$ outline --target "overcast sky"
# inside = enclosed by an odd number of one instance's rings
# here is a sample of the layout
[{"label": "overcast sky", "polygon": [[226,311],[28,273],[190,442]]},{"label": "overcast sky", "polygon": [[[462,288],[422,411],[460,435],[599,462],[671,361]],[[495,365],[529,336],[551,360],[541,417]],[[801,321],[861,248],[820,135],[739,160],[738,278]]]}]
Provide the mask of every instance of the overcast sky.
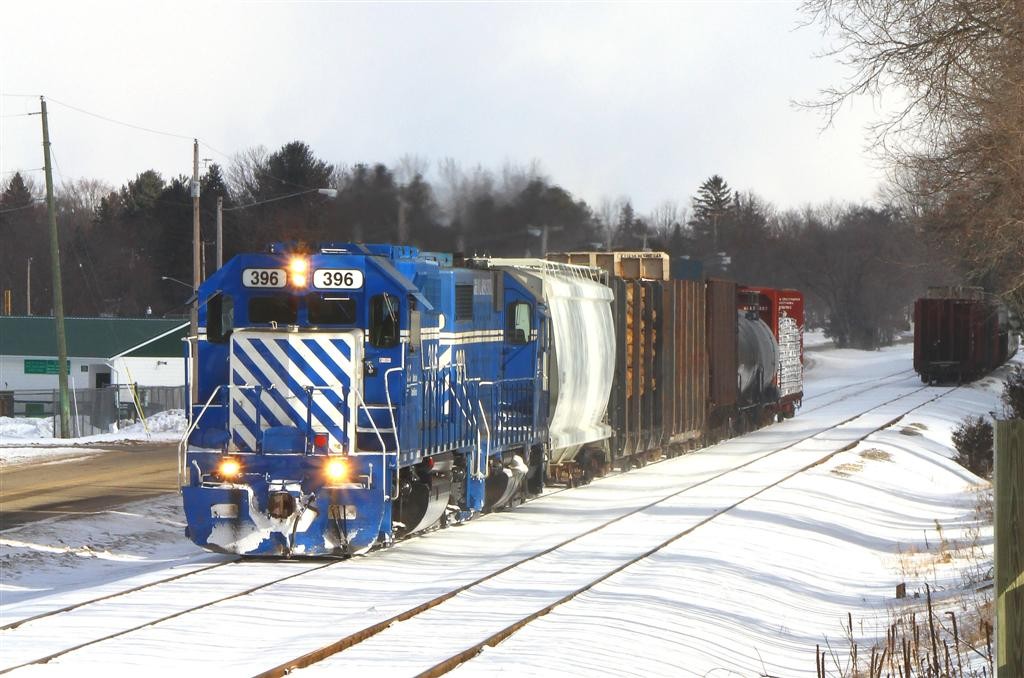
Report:
[{"label": "overcast sky", "polygon": [[[47,95],[54,152],[62,178],[99,177],[117,186],[150,167],[168,176],[191,172],[191,136],[202,139],[201,155],[225,164],[234,152],[259,144],[273,150],[294,139],[306,140],[318,155],[331,163],[386,162],[411,154],[498,169],[505,160],[524,164],[536,158],[549,178],[596,206],[602,198],[631,197],[640,213],[669,198],[685,205],[703,179],[718,172],[735,188],[754,191],[781,208],[828,201],[872,200],[883,175],[866,146],[864,126],[873,113],[870,101],[844,112],[836,126],[823,130],[820,116],[791,104],[844,77],[843,68],[816,55],[829,45],[817,27],[801,28],[797,2],[693,2],[670,4],[558,4],[112,3],[78,2],[4,2],[0,21],[0,169],[7,180],[12,170],[42,167],[39,117],[18,115],[38,109],[38,99],[10,95]],[[133,124],[181,135],[185,138],[143,132],[85,115],[58,102]]]}]

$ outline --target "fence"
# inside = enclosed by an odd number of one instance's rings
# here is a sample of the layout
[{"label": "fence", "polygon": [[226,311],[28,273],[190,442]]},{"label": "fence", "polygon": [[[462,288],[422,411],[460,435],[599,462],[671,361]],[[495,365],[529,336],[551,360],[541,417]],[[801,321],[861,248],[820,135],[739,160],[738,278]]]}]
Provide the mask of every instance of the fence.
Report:
[{"label": "fence", "polygon": [[[106,433],[139,420],[139,408],[146,417],[165,411],[185,408],[185,391],[183,386],[173,387],[137,387],[123,385],[104,388],[69,389],[69,406],[71,414],[71,435],[75,437]],[[17,417],[51,417],[54,422],[54,430],[59,431],[59,390],[17,390],[0,392],[0,416]],[[133,390],[139,399],[137,404],[133,395]]]}]

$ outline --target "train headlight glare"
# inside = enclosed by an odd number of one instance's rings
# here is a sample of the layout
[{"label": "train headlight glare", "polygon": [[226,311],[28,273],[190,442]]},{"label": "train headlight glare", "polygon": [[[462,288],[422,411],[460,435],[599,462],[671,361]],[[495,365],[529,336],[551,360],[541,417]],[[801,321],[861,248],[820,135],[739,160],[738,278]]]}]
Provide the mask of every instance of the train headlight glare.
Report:
[{"label": "train headlight glare", "polygon": [[290,280],[292,285],[296,287],[305,287],[307,283],[308,261],[305,257],[296,256],[290,259],[288,266]]},{"label": "train headlight glare", "polygon": [[218,467],[218,475],[225,479],[233,479],[240,475],[242,469],[241,464],[237,459],[229,457],[222,460]]},{"label": "train headlight glare", "polygon": [[348,466],[347,462],[341,459],[331,459],[327,464],[325,468],[327,479],[332,482],[339,482],[345,479],[348,475]]}]

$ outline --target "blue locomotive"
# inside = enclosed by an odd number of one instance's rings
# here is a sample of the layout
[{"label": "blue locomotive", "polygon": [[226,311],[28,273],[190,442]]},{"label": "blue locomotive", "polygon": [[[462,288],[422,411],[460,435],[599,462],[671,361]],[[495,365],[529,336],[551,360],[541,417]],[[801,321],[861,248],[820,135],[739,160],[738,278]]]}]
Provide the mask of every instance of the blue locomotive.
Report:
[{"label": "blue locomotive", "polygon": [[210,550],[249,555],[352,555],[439,523],[467,520],[475,514],[511,505],[543,488],[546,460],[556,451],[561,459],[587,446],[601,445],[611,434],[605,418],[615,360],[611,291],[601,270],[537,260],[478,260],[455,266],[451,255],[421,252],[412,247],[339,243],[314,246],[281,243],[261,253],[236,256],[201,285],[198,294],[198,335],[187,344],[196,384],[190,384],[190,427],[182,446],[179,467],[188,536]]}]

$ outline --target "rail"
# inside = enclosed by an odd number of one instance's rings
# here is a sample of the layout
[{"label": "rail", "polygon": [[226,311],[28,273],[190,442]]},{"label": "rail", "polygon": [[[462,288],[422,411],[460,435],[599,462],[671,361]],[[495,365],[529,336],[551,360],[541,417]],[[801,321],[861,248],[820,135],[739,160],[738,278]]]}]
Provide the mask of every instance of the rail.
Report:
[{"label": "rail", "polygon": [[[448,591],[444,591],[429,600],[393,613],[387,619],[367,620],[367,625],[328,644],[268,670],[263,675],[283,675],[293,669],[308,666],[381,633],[391,627],[395,627],[395,622],[410,619],[455,597],[460,593],[474,588],[524,564],[535,560],[583,538],[640,511],[648,510],[665,501],[705,485],[767,457],[775,455],[804,441],[820,436],[861,416],[857,415],[818,429],[808,435],[799,434],[797,438],[791,440],[764,453],[758,453],[746,462],[723,470],[696,483],[661,496],[647,505],[607,520],[596,521],[592,527],[575,534],[569,535],[541,551],[517,558],[503,567]],[[219,588],[210,590],[214,595],[198,604],[191,602],[147,615],[122,615],[128,622],[114,632],[101,628],[89,628],[88,624],[81,625],[84,630],[82,636],[65,638],[67,645],[61,644],[59,648],[40,650],[36,658],[25,657],[14,665],[0,670],[4,672],[32,664],[44,663],[79,649],[126,635],[168,620],[264,589],[275,584],[302,576],[313,571],[335,566],[342,561],[333,561],[326,564],[310,562],[310,567],[302,567],[299,573],[294,572],[295,563],[289,563],[287,568],[281,567],[281,577],[276,576],[255,586],[245,582],[245,576],[232,576],[231,581],[238,583],[238,588],[228,594]],[[87,614],[91,605],[98,604],[104,606],[95,612],[106,618],[122,618],[105,607],[113,604],[124,591],[115,595],[94,599],[83,604],[56,611],[51,616]],[[573,597],[581,591],[591,587],[609,576],[595,573],[594,578],[585,583],[584,588],[573,586],[571,590],[565,589],[570,595],[553,600],[554,605],[544,605],[529,616],[534,619]],[[851,431],[854,435],[836,442],[836,447],[824,454],[831,456],[843,449],[848,449],[873,432],[860,429]],[[929,402],[955,392],[958,388],[949,388],[914,406],[899,410],[901,417]],[[484,645],[497,642],[499,634],[492,634],[482,643],[458,652],[467,652],[460,658],[469,659]],[[865,410],[865,414],[924,390],[922,387],[877,404]],[[780,479],[776,482],[785,482],[785,476],[791,472],[799,473],[819,463],[806,464],[801,460],[790,469],[782,469]],[[454,664],[445,663],[446,667],[437,664],[428,669],[438,675]],[[252,565],[262,570],[274,566],[268,562],[260,562]],[[505,628],[511,634],[523,625],[517,622]],[[876,431],[897,421],[898,417],[885,422],[879,427],[872,426]],[[28,619],[12,623],[11,632],[18,633],[16,626],[24,623]],[[753,496],[745,493],[734,506]],[[124,602],[134,611],[137,607],[137,603]],[[767,488],[749,490],[760,495]],[[188,573],[187,577],[206,576],[198,573]],[[542,503],[553,495],[549,494],[539,499]],[[718,511],[712,518],[722,515],[726,511]],[[50,637],[61,638],[60,634],[52,633]],[[244,562],[234,567],[247,566]],[[277,658],[269,661],[281,661]],[[455,655],[450,655],[454,661]]]}]

